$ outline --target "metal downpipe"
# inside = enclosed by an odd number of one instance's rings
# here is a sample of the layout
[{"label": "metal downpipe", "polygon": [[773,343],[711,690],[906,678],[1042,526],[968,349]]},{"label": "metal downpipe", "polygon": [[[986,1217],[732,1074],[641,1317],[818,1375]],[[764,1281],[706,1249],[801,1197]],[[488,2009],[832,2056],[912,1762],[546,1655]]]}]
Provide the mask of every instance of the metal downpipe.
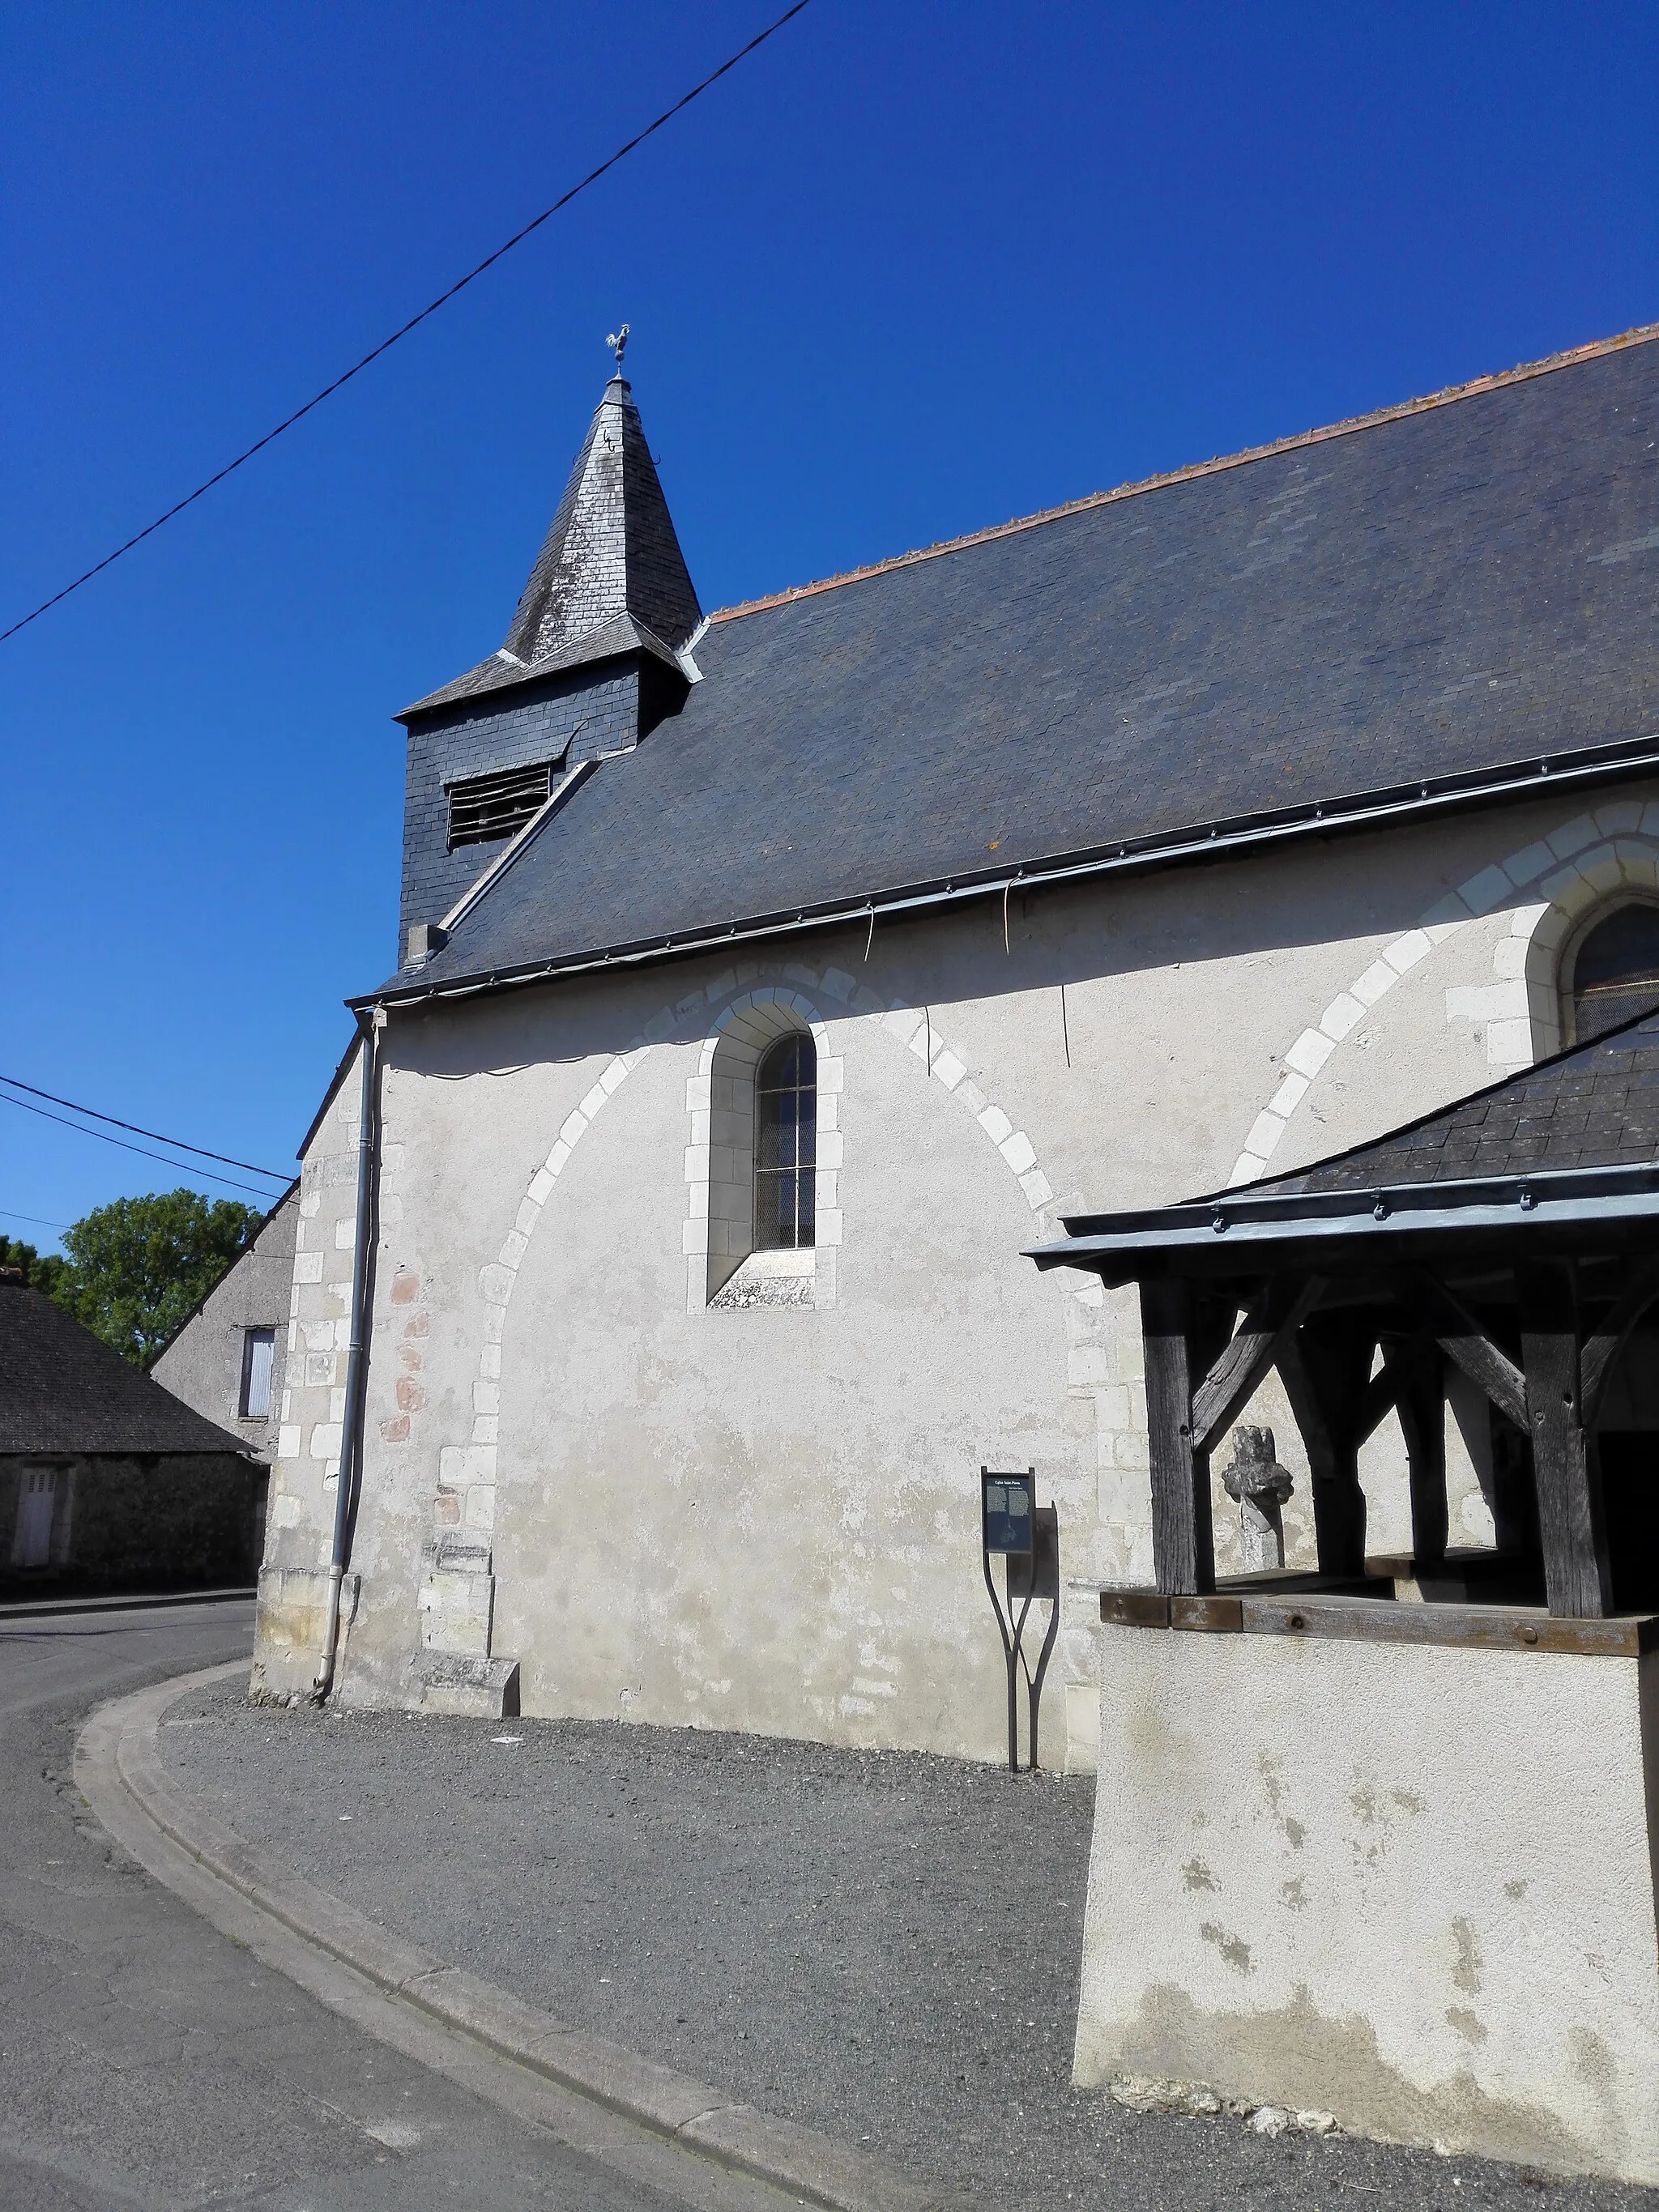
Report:
[{"label": "metal downpipe", "polygon": [[375,1102],[379,1036],[387,1019],[383,1007],[373,1008],[363,1030],[357,1157],[356,1227],[344,1413],[328,1586],[326,1624],[320,1665],[313,1692],[319,1703],[331,1694],[336,1673],[343,1584],[349,1541],[351,1500],[361,1464],[364,1403],[363,1374],[368,1335],[368,1297],[376,1158]]}]

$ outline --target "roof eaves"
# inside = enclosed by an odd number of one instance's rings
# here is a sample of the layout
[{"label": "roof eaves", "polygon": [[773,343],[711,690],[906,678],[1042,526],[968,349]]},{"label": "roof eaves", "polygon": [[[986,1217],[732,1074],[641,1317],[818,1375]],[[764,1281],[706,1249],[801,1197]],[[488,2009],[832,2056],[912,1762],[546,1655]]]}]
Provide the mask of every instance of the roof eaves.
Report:
[{"label": "roof eaves", "polygon": [[423,982],[393,978],[376,990],[345,1001],[356,1012],[514,988],[608,967],[632,966],[746,942],[971,901],[1019,889],[1024,893],[1084,879],[1214,860],[1296,837],[1359,831],[1411,816],[1432,816],[1531,793],[1542,787],[1578,788],[1587,784],[1659,771],[1659,732],[1450,777],[1422,780],[1366,793],[1125,841],[991,871],[974,871],[947,879],[852,896],[544,959],[519,962]]},{"label": "roof eaves", "polygon": [[501,694],[585,666],[643,650],[684,675],[681,655],[635,617],[625,612],[608,617],[605,623],[536,661],[527,663],[502,648],[459,678],[392,715],[392,720],[406,724],[414,718]]},{"label": "roof eaves", "polygon": [[1258,446],[1089,495],[1021,518],[716,611],[708,618],[711,623],[724,623],[1030,532],[1076,515],[1367,431],[1479,397],[1659,339],[1659,324],[1651,324],[1420,397]]},{"label": "roof eaves", "polygon": [[1498,1177],[1286,1194],[1254,1194],[1247,1188],[1166,1208],[1068,1219],[1068,1236],[1023,1252],[1040,1267],[1118,1267],[1133,1258],[1151,1255],[1238,1255],[1241,1272],[1254,1265],[1250,1253],[1306,1240],[1402,1237],[1455,1229],[1460,1235],[1485,1231],[1510,1232],[1636,1223],[1659,1224],[1659,1161],[1513,1174]]}]

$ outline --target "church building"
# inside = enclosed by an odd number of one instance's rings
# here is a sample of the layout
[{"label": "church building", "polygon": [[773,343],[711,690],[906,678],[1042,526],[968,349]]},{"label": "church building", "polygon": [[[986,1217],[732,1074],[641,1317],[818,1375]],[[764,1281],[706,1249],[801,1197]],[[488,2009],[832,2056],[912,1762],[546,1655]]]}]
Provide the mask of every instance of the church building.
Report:
[{"label": "church building", "polygon": [[[1006,1748],[1004,1663],[981,1571],[980,1468],[1030,1469],[1058,1515],[1062,1613],[1042,1733],[1054,1763],[1096,1759],[1103,1589],[1152,1577],[1147,1419],[1135,1294],[1023,1256],[1074,1218],[1145,1210],[1296,1170],[1443,1107],[1659,1000],[1659,329],[1648,330],[710,615],[703,611],[626,380],[607,386],[502,646],[410,708],[398,969],[354,1002],[360,1034],[306,1144],[253,1686],[360,1705],[637,1719],[995,1759]],[[1452,1378],[1446,1419],[1453,1547],[1491,1547],[1494,1473],[1487,1407]],[[1361,1454],[1368,1556],[1410,1551],[1406,1456],[1392,1414]],[[1315,1565],[1307,1463],[1273,1379],[1238,1419],[1278,1437],[1285,1565]],[[1246,1529],[1213,1454],[1218,1564],[1239,1566]]]}]

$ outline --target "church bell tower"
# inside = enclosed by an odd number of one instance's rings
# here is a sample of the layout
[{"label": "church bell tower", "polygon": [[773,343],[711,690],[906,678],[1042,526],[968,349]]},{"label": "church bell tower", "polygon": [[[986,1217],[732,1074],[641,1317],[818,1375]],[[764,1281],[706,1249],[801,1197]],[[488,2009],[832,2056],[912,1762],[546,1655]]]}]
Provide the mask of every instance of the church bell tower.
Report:
[{"label": "church bell tower", "polygon": [[703,619],[629,383],[620,371],[627,326],[614,344],[617,370],[605,387],[501,647],[476,667],[399,714],[408,740],[399,965],[416,965],[442,940],[443,917],[554,793],[560,779],[582,761],[632,748],[679,708],[696,673],[686,652]]}]

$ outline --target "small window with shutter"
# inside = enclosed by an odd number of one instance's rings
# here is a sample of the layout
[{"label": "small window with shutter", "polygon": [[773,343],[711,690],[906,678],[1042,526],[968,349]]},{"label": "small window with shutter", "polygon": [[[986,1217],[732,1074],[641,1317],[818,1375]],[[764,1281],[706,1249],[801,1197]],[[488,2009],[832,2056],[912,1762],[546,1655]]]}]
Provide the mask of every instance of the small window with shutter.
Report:
[{"label": "small window with shutter", "polygon": [[275,1340],[275,1330],[270,1328],[251,1328],[244,1331],[244,1339],[240,1416],[247,1419],[268,1418],[270,1413]]}]

